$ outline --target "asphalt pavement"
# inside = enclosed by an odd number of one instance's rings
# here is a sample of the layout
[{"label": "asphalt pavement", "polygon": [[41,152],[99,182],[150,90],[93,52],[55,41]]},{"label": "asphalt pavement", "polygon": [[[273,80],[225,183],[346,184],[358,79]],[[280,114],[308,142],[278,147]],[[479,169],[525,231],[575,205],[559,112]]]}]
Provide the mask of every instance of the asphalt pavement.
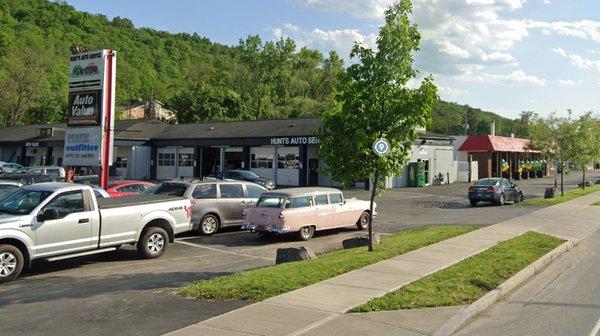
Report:
[{"label": "asphalt pavement", "polygon": [[600,258],[600,231],[598,231],[578,246],[556,261],[530,281],[503,301],[497,304],[457,334],[461,336],[480,335],[493,336],[523,335],[534,336],[566,336],[570,335],[591,336],[599,336],[600,320],[600,268],[597,263]]},{"label": "asphalt pavement", "polygon": [[[182,299],[172,292],[178,287],[198,279],[204,279],[267,265],[273,264],[277,248],[295,246],[308,246],[319,254],[338,248],[342,240],[361,233],[350,228],[319,233],[309,242],[298,242],[290,237],[260,240],[250,233],[228,230],[209,237],[198,237],[192,234],[182,235],[159,260],[138,260],[132,247],[126,247],[117,252],[53,262],[35,262],[32,269],[24,272],[22,279],[0,286],[0,335],[160,335],[243,306],[249,302],[213,302]],[[378,198],[379,214],[374,227],[377,232],[391,233],[417,227],[437,225],[471,225],[486,226],[529,213],[540,208],[525,206],[479,206],[471,209],[466,198],[467,184],[454,184],[415,189],[391,189]],[[527,195],[543,194],[544,187],[553,185],[553,178],[518,181]],[[368,199],[369,195],[367,191],[347,191],[346,196]],[[566,177],[568,187],[575,187],[580,178],[576,173]],[[595,181],[600,175],[592,171],[589,178]]]}]

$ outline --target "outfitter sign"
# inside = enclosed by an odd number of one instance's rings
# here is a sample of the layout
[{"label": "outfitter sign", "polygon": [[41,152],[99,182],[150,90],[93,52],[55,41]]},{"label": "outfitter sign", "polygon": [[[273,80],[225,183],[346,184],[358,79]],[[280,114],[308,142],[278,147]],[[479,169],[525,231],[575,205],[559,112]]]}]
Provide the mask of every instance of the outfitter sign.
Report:
[{"label": "outfitter sign", "polygon": [[69,98],[69,105],[68,126],[100,126],[101,108],[101,91],[90,91],[88,92],[80,92],[70,93]]}]

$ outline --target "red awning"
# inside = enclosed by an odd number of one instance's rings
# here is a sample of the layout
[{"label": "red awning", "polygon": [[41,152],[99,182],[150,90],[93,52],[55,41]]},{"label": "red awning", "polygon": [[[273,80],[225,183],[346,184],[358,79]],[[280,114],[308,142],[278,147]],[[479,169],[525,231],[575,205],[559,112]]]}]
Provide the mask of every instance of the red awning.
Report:
[{"label": "red awning", "polygon": [[486,135],[476,135],[468,137],[458,150],[462,152],[521,152],[540,153],[536,150],[530,150],[527,148],[531,140],[526,139]]}]

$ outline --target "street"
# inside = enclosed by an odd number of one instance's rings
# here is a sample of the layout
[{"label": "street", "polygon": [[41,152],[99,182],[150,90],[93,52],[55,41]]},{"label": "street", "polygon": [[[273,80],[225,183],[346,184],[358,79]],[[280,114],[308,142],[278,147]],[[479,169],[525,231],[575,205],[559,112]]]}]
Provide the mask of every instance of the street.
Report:
[{"label": "street", "polygon": [[[342,240],[362,233],[352,229],[341,229],[319,233],[310,242],[299,242],[288,236],[260,241],[251,233],[228,230],[209,237],[199,237],[193,234],[186,234],[177,238],[162,258],[153,260],[138,260],[133,247],[123,247],[117,252],[53,262],[36,262],[31,270],[24,272],[22,279],[0,286],[0,334],[39,335],[55,334],[68,335],[90,334],[99,335],[160,335],[248,304],[248,302],[211,302],[184,299],[173,293],[176,288],[197,279],[209,278],[257,267],[273,264],[277,247],[308,246],[318,254],[338,248]],[[377,201],[379,206],[375,228],[377,232],[391,233],[422,226],[463,224],[486,226],[534,211],[540,207],[507,205],[503,207],[483,205],[473,208],[469,206],[465,197],[467,184],[455,184],[416,189],[394,189],[386,191]],[[553,184],[553,178],[519,181],[526,195],[542,195],[545,187]],[[347,196],[368,199],[368,191],[357,190],[345,192]],[[575,187],[580,178],[579,174],[570,174],[566,180],[569,188]],[[595,180],[599,175],[597,171],[588,175]]]},{"label": "street", "polygon": [[600,232],[596,232],[574,249],[556,261],[522,287],[486,312],[457,334],[462,336],[473,335],[528,335],[535,336],[568,335],[597,336],[600,325],[600,281],[600,269],[597,262],[600,257],[600,246],[597,242],[600,238]]}]

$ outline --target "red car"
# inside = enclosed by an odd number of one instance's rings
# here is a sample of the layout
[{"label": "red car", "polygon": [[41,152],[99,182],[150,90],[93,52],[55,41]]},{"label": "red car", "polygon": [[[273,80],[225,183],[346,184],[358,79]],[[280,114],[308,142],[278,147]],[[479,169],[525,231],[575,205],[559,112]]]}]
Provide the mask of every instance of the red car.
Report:
[{"label": "red car", "polygon": [[114,181],[108,184],[107,192],[112,198],[125,197],[137,195],[148,188],[155,186],[155,184],[150,182],[142,181]]}]

